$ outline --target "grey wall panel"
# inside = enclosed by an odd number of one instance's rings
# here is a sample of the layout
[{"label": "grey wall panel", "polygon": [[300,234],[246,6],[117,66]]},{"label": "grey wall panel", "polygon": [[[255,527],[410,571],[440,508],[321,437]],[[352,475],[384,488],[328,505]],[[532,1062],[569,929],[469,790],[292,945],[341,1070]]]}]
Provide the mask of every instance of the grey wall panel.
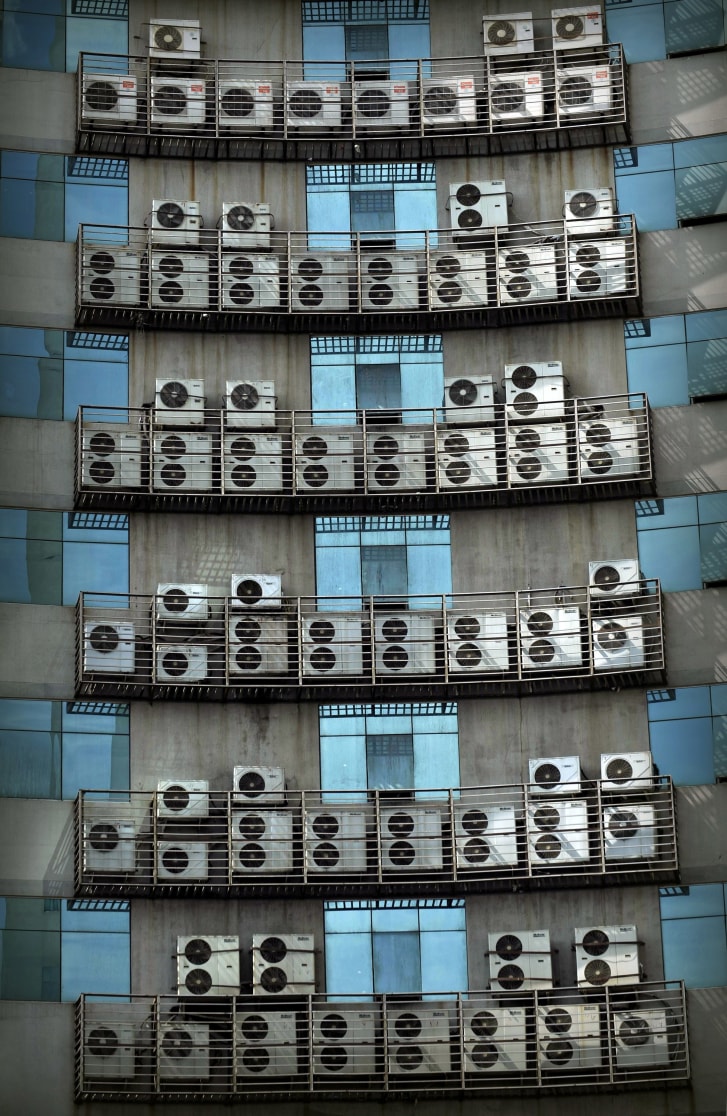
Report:
[{"label": "grey wall panel", "polygon": [[4,799],[0,816],[0,894],[9,895],[72,897],[74,872],[73,868],[74,856],[73,801]]},{"label": "grey wall panel", "polygon": [[4,148],[70,154],[74,152],[76,74],[4,68],[0,72],[0,146]]},{"label": "grey wall panel", "polygon": [[708,786],[690,786],[677,788],[677,811],[681,876],[683,883],[722,882],[727,878],[727,783]]},{"label": "grey wall panel", "polygon": [[639,237],[644,316],[651,316],[721,308],[725,301],[725,274],[727,270],[727,223],[722,222],[701,226],[642,233]]},{"label": "grey wall panel", "polygon": [[302,29],[300,5],[289,0],[265,0],[264,15],[258,0],[178,0],[131,0],[129,7],[129,32],[132,51],[145,54],[148,47],[148,19],[200,19],[202,28],[202,54],[210,58],[244,58],[273,59],[300,58],[302,54]]},{"label": "grey wall panel", "polygon": [[76,243],[47,242],[24,239],[4,238],[3,243],[4,262],[0,278],[0,305],[3,309],[3,323],[9,325],[73,328],[75,308],[75,269]]},{"label": "grey wall panel", "polygon": [[659,496],[667,496],[727,490],[727,402],[713,402],[699,405],[657,408],[652,414],[657,490]]},{"label": "grey wall panel", "polygon": [[74,425],[69,422],[0,418],[0,505],[14,507],[32,507],[69,509],[73,502]]},{"label": "grey wall panel", "polygon": [[3,697],[68,700],[74,692],[75,609],[68,607],[2,603],[0,607],[0,629],[4,634],[0,644],[0,677]]},{"label": "grey wall panel", "polygon": [[632,140],[636,145],[724,132],[727,115],[727,58],[723,51],[684,57],[653,61],[632,65],[629,71]]},{"label": "grey wall panel", "polygon": [[727,674],[727,588],[665,593],[665,620],[667,677],[669,686],[681,686],[723,683]]},{"label": "grey wall panel", "polygon": [[3,1051],[3,1072],[0,1081],[0,1100],[6,1113],[23,1113],[34,1116],[52,1112],[57,1116],[68,1116],[79,1111],[73,1101],[74,1077],[74,1004],[0,1001],[0,1045]]}]

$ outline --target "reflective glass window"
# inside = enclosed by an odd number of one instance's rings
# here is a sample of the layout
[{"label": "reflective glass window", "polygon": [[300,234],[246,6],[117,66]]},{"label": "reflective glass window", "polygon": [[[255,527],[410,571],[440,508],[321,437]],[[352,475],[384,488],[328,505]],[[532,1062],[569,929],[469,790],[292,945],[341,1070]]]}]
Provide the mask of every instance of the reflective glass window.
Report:
[{"label": "reflective glass window", "polygon": [[665,978],[669,980],[683,980],[688,988],[727,986],[727,922],[725,916],[725,884],[708,884],[663,890],[660,898]]},{"label": "reflective glass window", "polygon": [[629,63],[656,60],[672,55],[686,54],[717,48],[725,44],[725,8],[723,0],[643,0],[633,4],[622,0],[607,0],[605,9],[609,42],[623,42],[626,58]]},{"label": "reflective glass window", "polygon": [[367,781],[368,788],[389,790],[402,789],[410,789],[414,787],[414,735],[401,733],[399,734],[373,734],[365,736]]},{"label": "reflective glass window", "polygon": [[721,218],[727,211],[727,135],[718,135],[664,144],[656,144],[614,149],[614,165],[619,211],[634,213],[640,232],[672,228],[708,219]]},{"label": "reflective glass window", "polygon": [[664,10],[667,55],[691,53],[725,44],[725,13],[723,0],[665,0]]},{"label": "reflective glass window", "polygon": [[651,407],[670,406],[721,398],[727,395],[727,310],[717,310],[647,319],[634,320],[625,322],[625,340],[629,390],[647,392]]},{"label": "reflective glass window", "polygon": [[713,686],[685,687],[650,692],[647,696],[647,705],[651,750],[660,773],[670,776],[676,785],[693,785],[708,784],[727,776],[727,721],[724,704],[727,699],[727,684]]},{"label": "reflective glass window", "polygon": [[727,580],[727,493],[711,493],[698,497],[690,496],[638,502],[637,507],[637,526],[640,564],[645,577],[659,577],[664,590],[675,591],[722,586]]},{"label": "reflective glass window", "polygon": [[125,55],[128,51],[128,0],[43,0],[5,0],[2,24],[2,64],[10,67],[76,72],[79,51]]},{"label": "reflective glass window", "polygon": [[640,5],[625,4],[616,2],[611,4],[606,0],[605,14],[609,41],[623,44],[626,61],[630,63],[641,62],[664,58],[666,54],[666,46],[663,10],[661,0],[653,0]]}]

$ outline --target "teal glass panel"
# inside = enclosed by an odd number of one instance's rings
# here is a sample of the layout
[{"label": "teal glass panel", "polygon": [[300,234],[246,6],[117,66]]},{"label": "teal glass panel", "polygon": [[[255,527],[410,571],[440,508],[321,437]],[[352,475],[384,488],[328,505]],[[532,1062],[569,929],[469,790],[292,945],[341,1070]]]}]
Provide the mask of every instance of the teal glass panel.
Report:
[{"label": "teal glass panel", "polygon": [[648,514],[642,515],[637,515],[637,527],[639,532],[681,526],[697,524],[697,499],[693,496],[667,498],[657,502],[658,506],[656,510],[650,508]]},{"label": "teal glass panel", "polygon": [[60,733],[24,731],[12,729],[0,729],[0,797],[39,798],[61,798],[61,740]]},{"label": "teal glass panel", "polygon": [[714,524],[727,521],[727,492],[718,492],[697,495],[698,517],[700,524]]},{"label": "teal glass panel", "polygon": [[63,603],[68,605],[75,604],[81,591],[122,593],[128,591],[128,546],[121,544],[95,543],[65,543],[63,550]]},{"label": "teal glass panel", "polygon": [[0,184],[0,235],[5,237],[26,238],[54,241],[63,239],[64,188],[62,184],[48,181],[31,181],[23,179],[4,178]]},{"label": "teal glass panel", "polygon": [[67,799],[74,798],[80,789],[102,791],[127,788],[129,783],[129,735],[104,735],[92,733],[79,733],[63,732],[63,765],[62,798]]},{"label": "teal glass panel", "polygon": [[[421,20],[403,22],[390,22],[389,27],[389,58],[408,60],[413,59],[429,59],[431,54],[429,26],[428,21]],[[411,63],[398,65],[394,64],[390,66],[390,75],[392,79],[402,78],[410,80],[412,73]],[[426,67],[423,71],[425,77],[429,73],[430,68]]]},{"label": "teal glass panel", "polygon": [[720,916],[724,918],[725,912],[725,906],[723,885],[719,883],[689,886],[684,894],[660,895],[660,904],[661,916],[664,921],[673,919],[693,921],[708,916]]},{"label": "teal glass panel", "polygon": [[390,790],[409,789],[414,786],[414,742],[411,734],[368,734],[365,739],[367,782],[368,788]]},{"label": "teal glass panel", "polygon": [[364,905],[350,909],[329,909],[324,911],[324,925],[326,935],[363,933],[370,934],[371,930],[371,911],[368,906]]},{"label": "teal glass panel", "polygon": [[663,59],[666,55],[666,45],[663,12],[661,0],[653,0],[653,3],[635,7],[627,6],[606,8],[607,33],[608,41],[623,44],[625,57],[628,64]]},{"label": "teal glass panel", "polygon": [[698,401],[702,397],[727,395],[727,335],[725,337],[687,344],[687,371],[689,396]]},{"label": "teal glass panel", "polygon": [[311,372],[312,386],[312,407],[316,413],[316,423],[334,425],[338,423],[347,425],[351,423],[356,403],[356,378],[353,357],[348,363],[339,358],[340,363],[326,364],[313,359]]},{"label": "teal glass panel", "polygon": [[60,1000],[65,1001],[75,1001],[81,993],[124,994],[130,991],[130,934],[63,931],[61,935],[61,979]]},{"label": "teal glass panel", "polygon": [[26,729],[42,731],[54,728],[58,722],[58,715],[59,703],[42,701],[29,701],[10,699],[0,699],[0,729]]},{"label": "teal glass panel", "polygon": [[0,412],[5,416],[60,420],[63,416],[63,364],[60,358],[25,357],[17,355],[0,355]]},{"label": "teal glass panel", "polygon": [[319,547],[316,552],[316,589],[320,606],[322,598],[326,598],[324,602],[325,608],[338,610],[357,609],[361,608],[361,567],[359,548],[353,546],[335,547]]},{"label": "teal glass panel", "polygon": [[431,993],[467,991],[468,985],[466,935],[463,931],[434,931],[421,934],[420,938],[422,991]]},{"label": "teal glass panel", "polygon": [[616,179],[619,211],[623,213],[632,213],[635,217],[639,232],[677,228],[676,205],[676,190],[673,170],[666,170],[634,174],[617,174]]},{"label": "teal glass panel", "polygon": [[114,361],[104,360],[95,361],[66,359],[64,363],[64,395],[63,418],[69,420],[75,419],[79,405],[90,407],[128,407],[128,370],[126,366]]},{"label": "teal glass panel", "polygon": [[374,993],[414,993],[422,991],[422,978],[419,934],[415,932],[403,932],[385,933],[381,932],[372,934],[374,985]]},{"label": "teal glass panel", "polygon": [[725,917],[706,917],[669,920],[662,922],[662,937],[664,960],[665,980],[683,980],[687,988],[703,988],[723,986],[727,984],[727,936],[725,932]]},{"label": "teal glass panel", "polygon": [[[702,315],[668,315],[660,317],[625,322],[625,345],[627,350],[638,348],[650,348],[654,346],[679,344],[684,342],[688,335],[688,324],[691,319]],[[637,328],[642,322],[646,328],[642,331]],[[687,325],[685,330],[685,316]]]},{"label": "teal glass panel", "polygon": [[[346,801],[366,801],[365,789],[367,784],[365,739],[362,735],[321,736],[320,745],[321,787],[331,790],[360,790],[364,793],[352,799],[347,796]],[[328,795],[327,800],[332,800]]]},{"label": "teal glass panel", "polygon": [[666,48],[667,54],[680,54],[718,47],[725,44],[724,10],[722,0],[668,0],[664,5]]},{"label": "teal glass panel", "polygon": [[[305,60],[304,74],[305,80],[321,80],[342,81],[346,80],[345,49],[344,27],[340,24],[303,24],[303,56]],[[316,65],[317,60],[325,64]]]},{"label": "teal glass panel", "polygon": [[[673,146],[674,154],[674,166],[678,169],[693,168],[703,164],[718,164],[727,160],[727,133],[715,135],[701,136],[676,142]],[[700,0],[702,4],[709,0]],[[685,0],[680,0],[681,4]]]},{"label": "teal glass panel", "polygon": [[710,687],[710,692],[713,715],[727,715],[727,684],[718,684]]},{"label": "teal glass panel", "polygon": [[651,407],[684,405],[689,403],[689,395],[686,345],[680,344],[627,350],[628,389],[632,392],[646,392]]},{"label": "teal glass panel", "polygon": [[720,586],[727,585],[727,522],[708,524],[699,527],[699,542],[701,557],[701,577],[705,586]]},{"label": "teal glass panel", "polygon": [[727,213],[727,162],[721,162],[675,170],[676,196],[676,211],[678,220],[683,223],[710,216]]},{"label": "teal glass panel", "polygon": [[701,560],[698,529],[696,526],[657,530],[639,531],[638,536],[638,543],[640,566],[645,578],[660,578],[663,591],[682,591],[702,588]]},{"label": "teal glass panel", "polygon": [[714,715],[712,722],[713,738],[713,754],[715,778],[722,780],[727,779],[727,715]]},{"label": "teal glass panel", "polygon": [[429,789],[426,797],[431,798],[440,797],[444,799],[448,798],[447,789],[460,786],[458,738],[456,733],[417,733],[414,739],[414,786],[418,788]]},{"label": "teal glass panel", "polygon": [[6,2],[2,25],[2,62],[4,66],[25,69],[63,71],[65,67],[65,19],[61,16],[24,13],[11,11],[10,4]]},{"label": "teal glass panel", "polygon": [[451,554],[449,542],[438,545],[410,546],[407,549],[409,572],[409,593],[431,595],[414,603],[413,607],[441,607],[443,594],[448,594],[452,591],[451,568]]},{"label": "teal glass panel", "polygon": [[326,990],[329,995],[362,995],[371,994],[374,990],[373,962],[370,933],[327,933],[325,940]]},{"label": "teal glass panel", "polygon": [[4,601],[15,603],[56,604],[61,603],[62,571],[61,544],[55,541],[30,539],[0,538],[0,566],[4,571],[0,594]]},{"label": "teal glass panel", "polygon": [[674,694],[672,701],[647,701],[648,721],[667,720],[700,717],[709,717],[711,712],[710,695],[710,688],[705,686],[677,688],[669,692]]},{"label": "teal glass panel", "polygon": [[65,67],[68,72],[76,72],[79,52],[91,52],[109,54],[129,54],[129,33],[128,20],[122,19],[98,18],[76,16],[67,20],[66,33],[66,63]]},{"label": "teal glass panel", "polygon": [[372,932],[390,933],[419,932],[419,906],[412,906],[374,908],[371,913]]},{"label": "teal glass panel", "polygon": [[67,182],[65,188],[65,206],[64,239],[68,241],[75,241],[78,234],[78,227],[80,223],[90,224],[122,226],[128,225],[128,187],[112,186],[107,183],[103,184],[73,183]]},{"label": "teal glass panel", "polygon": [[54,932],[19,930],[1,930],[0,935],[0,999],[28,1001],[57,1001],[60,997],[60,933]]},{"label": "teal glass panel", "polygon": [[77,909],[69,908],[69,901],[65,900],[61,904],[60,923],[61,931],[96,932],[112,932],[128,934],[130,927],[130,915],[128,910],[105,910],[102,905],[98,910],[82,908]]},{"label": "teal glass panel", "polygon": [[727,338],[727,310],[719,310],[694,313],[685,315],[686,337],[688,342]]},{"label": "teal glass panel", "polygon": [[650,726],[651,751],[661,774],[668,774],[676,785],[696,785],[713,783],[715,778],[713,735],[711,718],[653,722]]}]

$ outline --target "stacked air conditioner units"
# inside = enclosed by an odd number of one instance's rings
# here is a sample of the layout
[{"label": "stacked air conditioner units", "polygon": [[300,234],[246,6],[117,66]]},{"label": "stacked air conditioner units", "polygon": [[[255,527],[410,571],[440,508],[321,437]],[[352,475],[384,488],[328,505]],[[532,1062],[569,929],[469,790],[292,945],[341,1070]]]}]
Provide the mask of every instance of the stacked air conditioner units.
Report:
[{"label": "stacked air conditioner units", "polygon": [[360,255],[362,309],[367,312],[386,311],[415,310],[419,308],[419,283],[420,259],[418,255],[403,252],[395,253],[365,252]]},{"label": "stacked air conditioner units", "polygon": [[156,804],[157,825],[160,837],[157,843],[157,879],[162,882],[184,884],[203,881],[208,878],[208,851],[206,842],[199,840],[198,825],[209,816],[209,783],[204,780],[172,780],[161,780],[157,785]]},{"label": "stacked air conditioner units", "polygon": [[553,974],[549,930],[519,931],[488,933],[488,948],[491,989],[499,991],[513,991],[541,990],[553,987]]},{"label": "stacked air conditioner units", "polygon": [[150,222],[152,244],[157,245],[168,245],[194,247],[199,245],[202,220],[199,200],[158,199],[153,201]]},{"label": "stacked air conditioner units", "polygon": [[386,1017],[386,1040],[388,1055],[388,1073],[393,1077],[441,1074],[451,1072],[450,1023],[451,1004],[431,1002],[425,1003],[415,1002],[406,1004],[388,1003]]},{"label": "stacked air conditioner units", "polygon": [[514,806],[505,804],[499,805],[469,803],[465,801],[455,803],[454,809],[456,866],[458,871],[475,870],[497,871],[502,868],[516,867],[518,863],[518,851],[515,810]]},{"label": "stacked air conditioner units", "polygon": [[280,265],[277,257],[260,253],[244,253],[228,250],[223,253],[221,260],[222,279],[221,290],[221,305],[223,310],[256,310],[280,307]]},{"label": "stacked air conditioner units", "polygon": [[179,431],[153,434],[153,487],[155,491],[184,492],[209,492],[213,486],[212,468],[213,452],[213,435],[208,433]]},{"label": "stacked air conditioner units", "polygon": [[340,83],[333,81],[291,81],[286,84],[286,126],[288,131],[304,131],[327,132],[333,129],[340,129],[342,121],[342,99]]},{"label": "stacked air conditioner units", "polygon": [[315,993],[315,957],[313,936],[308,934],[286,934],[276,935],[254,934],[252,945],[253,994],[260,996],[309,995]]},{"label": "stacked air conditioner units", "polygon": [[204,425],[205,418],[204,409],[205,404],[204,381],[197,379],[182,379],[178,380],[161,378],[156,380],[154,422],[157,427],[192,427]]},{"label": "stacked air conditioner units", "polygon": [[604,233],[613,233],[616,229],[614,192],[611,187],[582,188],[566,191],[564,198],[564,214],[567,234],[570,239]]},{"label": "stacked air conditioner units", "polygon": [[271,246],[271,231],[274,227],[274,220],[269,204],[261,202],[223,202],[221,221],[221,244],[223,249],[243,249],[249,251],[269,250]]},{"label": "stacked air conditioner units", "polygon": [[289,669],[288,654],[288,621],[285,616],[255,615],[248,614],[242,615],[232,614],[228,621],[228,670],[230,681],[235,682],[247,677],[258,676],[278,676],[287,674]]},{"label": "stacked air conditioner units", "polygon": [[593,669],[598,672],[630,670],[642,668],[646,665],[643,618],[639,616],[621,616],[604,619],[592,619],[593,657]]},{"label": "stacked air conditioner units", "polygon": [[150,279],[152,307],[162,309],[208,309],[210,300],[209,285],[209,257],[203,252],[179,251],[170,247],[164,250],[151,251]]},{"label": "stacked air conditioner units", "polygon": [[177,19],[172,22],[157,18],[149,21],[149,57],[153,59],[166,59],[171,61],[199,59],[201,54],[201,26],[198,20]]},{"label": "stacked air conditioner units", "polygon": [[115,126],[119,124],[135,124],[137,119],[137,81],[134,75],[84,73],[82,84],[82,104],[81,113],[83,123],[98,126]]},{"label": "stacked air conditioner units", "polygon": [[455,126],[475,124],[477,119],[476,89],[474,75],[454,77],[443,77],[423,78],[422,83],[422,123],[426,126],[434,128],[447,128]]},{"label": "stacked air conditioner units", "polygon": [[601,1040],[601,1007],[597,1004],[564,1003],[549,1005],[537,1005],[538,1057],[540,1070],[545,1073],[568,1073],[574,1070],[597,1069],[602,1063]]},{"label": "stacked air conditioner units", "polygon": [[425,490],[427,486],[427,458],[428,434],[420,431],[407,431],[406,426],[395,429],[389,427],[386,432],[368,432],[366,437],[367,451],[367,482],[369,492],[411,490]]},{"label": "stacked air conditioner units", "polygon": [[491,271],[491,255],[485,251],[475,252],[457,252],[447,251],[431,253],[429,264],[430,309],[434,310],[445,309],[458,309],[464,307],[487,306],[491,301],[488,292],[488,267]]},{"label": "stacked air conditioner units", "polygon": [[355,132],[360,133],[369,131],[407,128],[409,124],[409,92],[408,83],[403,80],[380,80],[353,82],[353,120]]},{"label": "stacked air conditioner units", "polygon": [[349,311],[350,296],[351,257],[344,253],[311,252],[304,254],[290,254],[291,304],[292,310],[297,312],[310,311],[324,312],[329,311]]},{"label": "stacked air conditioner units", "polygon": [[446,422],[458,425],[486,425],[495,423],[495,385],[492,375],[480,375],[482,376],[452,377],[444,378],[444,417]]},{"label": "stacked air conditioner units", "polygon": [[555,50],[592,48],[603,44],[603,22],[601,9],[594,6],[589,7],[576,7],[556,9],[551,10],[553,45]]},{"label": "stacked air conditioner units", "polygon": [[239,765],[233,769],[232,800],[234,804],[275,806],[286,803],[284,769],[279,767]]},{"label": "stacked air conditioner units", "polygon": [[443,869],[442,816],[440,809],[416,805],[406,806],[384,807],[380,813],[381,866],[385,873],[434,871]]},{"label": "stacked air conditioner units", "polygon": [[571,298],[602,298],[609,295],[626,293],[633,285],[629,279],[626,254],[627,243],[624,238],[587,241],[577,241],[570,244],[568,249],[569,265],[569,294]]},{"label": "stacked air conditioner units", "polygon": [[85,621],[84,629],[83,672],[87,674],[133,675],[135,671],[135,656],[136,652],[135,625],[131,622]]},{"label": "stacked air conditioner units", "polygon": [[457,431],[440,428],[437,432],[437,474],[440,491],[459,488],[483,488],[496,487],[498,483],[497,438],[495,430],[482,430],[470,429]]},{"label": "stacked air conditioner units", "polygon": [[566,384],[561,362],[555,361],[505,365],[505,390],[508,422],[550,422],[563,419],[565,414],[565,388]]},{"label": "stacked air conditioner units", "polygon": [[234,936],[210,935],[177,937],[177,994],[181,997],[204,997],[235,996],[240,992],[239,938]]},{"label": "stacked air conditioner units", "polygon": [[343,676],[361,677],[364,672],[363,643],[363,622],[360,614],[332,613],[326,614],[316,614],[303,617],[302,673],[307,677],[329,678]]},{"label": "stacked air conditioner units", "polygon": [[640,978],[639,949],[637,929],[635,925],[605,926],[578,928],[574,929],[578,986],[591,989],[617,985],[633,985],[638,983]]},{"label": "stacked air conditioner units", "polygon": [[462,1004],[462,1019],[464,1050],[464,1070],[466,1074],[481,1074],[524,1073],[528,1067],[528,1047],[526,1039],[526,1027],[527,1013],[524,1007],[484,1006],[464,1000]]},{"label": "stacked air conditioner units", "polygon": [[82,485],[94,488],[139,488],[142,483],[142,459],[145,442],[139,431],[126,424],[102,423],[84,423],[82,435]]},{"label": "stacked air conditioner units", "polygon": [[160,1082],[199,1081],[207,1081],[210,1076],[210,1025],[206,1023],[192,1022],[184,1018],[173,1017],[167,1021],[163,1021],[159,1027],[158,1058],[158,1075]]},{"label": "stacked air conditioner units", "polygon": [[434,673],[436,669],[436,625],[437,615],[431,612],[404,611],[400,613],[379,614],[375,616],[375,671],[380,681],[386,681],[393,676],[426,675]]},{"label": "stacked air conditioner units", "polygon": [[373,1005],[329,1002],[313,1006],[312,1026],[313,1058],[313,1074],[324,1076],[373,1075],[377,1069],[377,1050],[379,1009]]},{"label": "stacked air conditioner units", "polygon": [[664,1007],[648,1007],[635,1004],[631,1010],[613,1011],[612,1022],[615,1039],[616,1054],[615,1058],[617,1070],[622,1070],[647,1069],[654,1066],[666,1066],[670,1059],[667,1013]]},{"label": "stacked air conditioner units", "polygon": [[137,866],[136,849],[136,839],[138,827],[138,814],[131,803],[94,802],[86,798],[83,804],[83,869],[85,873],[120,875],[134,874]]},{"label": "stacked air conditioner units", "polygon": [[606,861],[643,860],[655,860],[658,854],[655,808],[649,803],[624,801],[618,805],[604,806],[603,811],[604,853]]},{"label": "stacked air conditioner units", "polygon": [[526,823],[529,861],[532,868],[561,871],[564,867],[584,864],[590,860],[587,803],[582,800],[560,797],[539,801],[535,799],[528,801]]},{"label": "stacked air conditioner units", "polygon": [[246,432],[241,432],[233,434],[225,434],[223,439],[224,455],[224,489],[225,493],[246,492],[268,492],[281,493],[283,489],[283,437],[277,434]]},{"label": "stacked air conditioner units", "polygon": [[515,54],[530,53],[534,52],[533,22],[531,11],[487,16],[483,17],[483,33],[485,57],[493,58]]},{"label": "stacked air conditioner units", "polygon": [[578,428],[580,471],[581,480],[612,480],[637,474],[641,468],[641,452],[638,420],[626,418],[622,419],[601,418],[580,422]]},{"label": "stacked air conditioner units", "polygon": [[282,607],[282,575],[273,574],[247,573],[233,574],[231,580],[230,608],[231,612],[247,611],[251,610],[262,611],[279,611]]},{"label": "stacked air conditioner units", "polygon": [[470,237],[476,237],[497,227],[502,227],[508,224],[506,184],[503,179],[449,184],[448,208],[450,213],[450,225],[455,239]]},{"label": "stacked air conditioner units", "polygon": [[273,85],[270,80],[250,78],[244,70],[237,76],[233,63],[220,68],[220,74],[217,85],[217,120],[220,129],[225,132],[257,132],[272,128],[275,122]]},{"label": "stacked air conditioner units", "polygon": [[604,793],[617,794],[647,793],[653,789],[654,769],[653,758],[650,752],[622,752],[618,753],[601,753],[601,788]]},{"label": "stacked air conditioner units", "polygon": [[203,882],[209,877],[207,845],[205,842],[181,839],[165,839],[157,842],[157,879],[161,882],[169,884],[175,883],[185,885],[190,882]]},{"label": "stacked air conditioner units", "polygon": [[507,72],[494,71],[490,74],[489,91],[490,116],[493,123],[505,125],[509,128],[520,125],[527,126],[542,121],[544,114],[544,99],[543,76],[541,72],[528,70]]},{"label": "stacked air conditioner units", "polygon": [[225,423],[228,428],[266,429],[276,427],[276,398],[274,381],[240,380],[226,381],[225,412]]},{"label": "stacked air conditioner units", "polygon": [[558,273],[556,265],[556,250],[553,244],[515,244],[500,249],[498,253],[498,295],[500,305],[518,304],[539,301],[555,301],[558,297]]},{"label": "stacked air conditioner units", "polygon": [[569,124],[570,118],[610,113],[612,106],[611,70],[608,63],[590,64],[579,65],[573,64],[556,69],[556,82],[557,110],[562,122]]},{"label": "stacked air conditioner units", "polygon": [[231,813],[231,864],[233,873],[237,875],[279,874],[288,873],[296,867],[293,843],[293,818],[290,812],[263,804],[262,808],[233,806]]},{"label": "stacked air conditioner units", "polygon": [[520,646],[521,668],[526,671],[549,671],[581,667],[583,663],[583,653],[581,639],[581,615],[577,606],[554,606],[547,608],[539,608],[520,611]]},{"label": "stacked air conditioner units", "polygon": [[123,305],[138,306],[141,299],[141,259],[139,253],[124,246],[106,245],[94,246],[84,243],[82,257],[82,301],[112,305]]},{"label": "stacked air conditioner units", "polygon": [[447,612],[447,636],[448,670],[450,675],[508,671],[510,666],[507,618],[506,613],[479,611],[466,612],[460,610]]},{"label": "stacked air conditioner units", "polygon": [[151,111],[150,116],[152,128],[159,128],[180,133],[184,133],[191,128],[204,127],[206,120],[206,102],[207,94],[205,81],[195,77],[170,76],[151,75]]},{"label": "stacked air conditioner units", "polygon": [[330,873],[338,875],[365,873],[367,869],[366,815],[364,810],[350,807],[330,805],[313,808],[306,808],[304,822],[305,869],[308,876]]},{"label": "stacked air conditioner units", "polygon": [[556,484],[567,481],[570,475],[567,429],[565,423],[553,424],[544,424],[512,426],[507,431],[508,466],[508,479],[511,486]]},{"label": "stacked air conditioner units", "polygon": [[298,1059],[297,1015],[295,1011],[261,1011],[243,1008],[237,1010],[235,1018],[235,1074],[237,1079],[243,1079],[247,1084],[251,1079],[268,1077],[283,1078],[291,1077],[301,1072]]},{"label": "stacked air conditioner units", "polygon": [[356,485],[356,435],[350,431],[338,431],[334,428],[318,427],[315,432],[295,433],[295,478],[297,492],[352,491]]},{"label": "stacked air conditioner units", "polygon": [[209,591],[207,585],[197,584],[161,583],[157,588],[155,603],[155,630],[158,642],[156,648],[156,682],[185,683],[204,681],[208,675],[208,647],[202,640],[210,615]]}]

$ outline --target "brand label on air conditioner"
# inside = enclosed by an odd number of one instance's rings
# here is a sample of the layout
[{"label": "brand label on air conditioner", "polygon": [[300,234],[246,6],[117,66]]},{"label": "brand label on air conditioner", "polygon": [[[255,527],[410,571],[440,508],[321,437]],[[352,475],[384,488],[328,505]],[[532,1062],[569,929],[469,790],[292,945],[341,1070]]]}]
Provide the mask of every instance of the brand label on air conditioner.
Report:
[{"label": "brand label on air conditioner", "polygon": [[541,86],[542,83],[540,75],[532,75],[526,79],[529,86]]},{"label": "brand label on air conditioner", "polygon": [[122,79],[121,88],[125,90],[134,90],[136,87],[136,80],[131,78],[125,78],[127,79]]},{"label": "brand label on air conditioner", "polygon": [[461,80],[458,84],[459,90],[463,92],[467,91],[474,90],[474,81],[470,79],[466,80]]},{"label": "brand label on air conditioner", "polygon": [[594,75],[595,79],[607,79],[609,74],[608,68],[594,71]]},{"label": "brand label on air conditioner", "polygon": [[339,85],[327,85],[325,88],[325,92],[328,94],[337,94],[341,91]]},{"label": "brand label on air conditioner", "polygon": [[256,91],[262,94],[267,94],[271,92],[272,88],[270,84],[265,83],[257,84]]},{"label": "brand label on air conditioner", "polygon": [[408,88],[406,83],[394,83],[392,87],[394,93],[408,93]]}]

